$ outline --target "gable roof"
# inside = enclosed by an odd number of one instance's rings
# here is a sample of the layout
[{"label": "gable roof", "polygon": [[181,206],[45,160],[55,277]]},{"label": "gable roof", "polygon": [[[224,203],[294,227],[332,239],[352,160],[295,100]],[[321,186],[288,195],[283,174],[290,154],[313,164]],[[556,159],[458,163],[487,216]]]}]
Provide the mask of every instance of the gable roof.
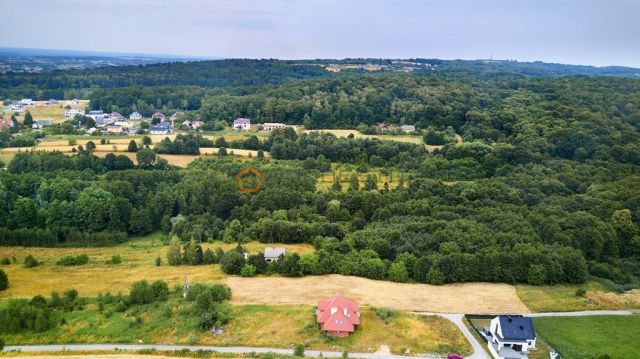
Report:
[{"label": "gable roof", "polygon": [[236,118],[233,123],[234,125],[243,124],[250,124],[250,119],[246,118]]},{"label": "gable roof", "polygon": [[286,249],[284,248],[266,247],[264,253],[264,257],[267,258],[277,258],[281,255],[283,255],[286,253]]},{"label": "gable roof", "polygon": [[536,338],[536,334],[533,326],[531,318],[527,317],[517,316],[499,316],[499,321],[502,333],[503,338],[509,340],[532,340]]}]

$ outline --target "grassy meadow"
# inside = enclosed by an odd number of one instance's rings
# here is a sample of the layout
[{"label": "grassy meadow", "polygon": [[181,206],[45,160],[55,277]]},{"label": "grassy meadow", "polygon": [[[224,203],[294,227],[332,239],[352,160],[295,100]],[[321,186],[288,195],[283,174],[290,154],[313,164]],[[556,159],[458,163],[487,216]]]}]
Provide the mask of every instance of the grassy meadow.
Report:
[{"label": "grassy meadow", "polygon": [[[573,285],[561,284],[550,286],[515,285],[518,296],[532,312],[568,311],[591,310],[614,309],[640,309],[640,291],[636,290],[621,294],[615,293],[610,290],[601,283],[594,281],[589,281],[583,284]],[[584,297],[575,295],[578,289],[585,289],[586,293]]]},{"label": "grassy meadow", "polygon": [[[0,266],[10,278],[10,285],[7,290],[0,292],[0,298],[19,297],[29,297],[39,294],[48,294],[52,291],[63,291],[73,286],[83,296],[92,296],[108,290],[115,294],[119,292],[126,293],[133,282],[144,279],[151,280],[161,279],[167,282],[171,287],[175,284],[183,284],[185,277],[194,282],[211,282],[220,280],[226,277],[218,265],[182,266],[169,266],[166,261],[166,254],[168,247],[164,243],[165,236],[157,232],[144,237],[134,238],[125,243],[109,247],[73,248],[10,247],[0,247],[0,258],[16,259],[16,263]],[[67,267],[55,264],[62,256],[87,254],[91,260],[87,265]],[[313,251],[313,246],[307,244],[279,245],[289,251],[301,254]],[[266,245],[258,242],[250,242],[245,245],[250,255],[262,251]],[[25,268],[23,264],[25,257],[30,254],[43,264],[34,268]],[[220,247],[227,251],[236,245],[217,242],[215,243],[202,243],[204,249]],[[113,255],[119,255],[122,259],[122,264],[107,264]],[[155,260],[159,255],[163,264],[156,268]]]},{"label": "grassy meadow", "polygon": [[5,335],[6,344],[67,343],[145,343],[190,344],[222,346],[245,346],[291,348],[297,344],[303,344],[309,349],[361,352],[377,352],[382,344],[388,346],[392,354],[400,354],[407,350],[412,354],[427,353],[445,353],[453,351],[469,354],[470,345],[454,324],[443,318],[435,316],[422,316],[398,312],[386,321],[377,316],[374,308],[362,308],[361,325],[352,336],[344,338],[334,338],[323,334],[316,325],[312,306],[231,305],[232,318],[222,335],[213,336],[207,331],[198,329],[199,318],[188,314],[189,303],[183,301],[179,295],[171,295],[168,302],[133,307],[123,312],[99,311],[94,304],[88,304],[84,310],[62,313],[66,323],[43,333],[22,333],[18,335]]},{"label": "grassy meadow", "polygon": [[534,318],[534,323],[537,333],[542,337],[565,358],[595,358],[605,354],[612,358],[632,358],[639,353],[638,337],[640,339],[640,315],[630,316],[598,316],[576,317],[550,317]]}]

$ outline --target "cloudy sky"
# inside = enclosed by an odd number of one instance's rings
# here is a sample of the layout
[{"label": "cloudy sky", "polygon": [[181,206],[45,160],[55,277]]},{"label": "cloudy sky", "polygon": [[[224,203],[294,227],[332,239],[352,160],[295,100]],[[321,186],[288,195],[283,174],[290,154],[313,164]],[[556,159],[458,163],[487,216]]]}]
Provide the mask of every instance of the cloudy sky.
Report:
[{"label": "cloudy sky", "polygon": [[419,57],[451,59],[473,59],[484,58],[530,60],[591,65],[623,65],[640,67],[640,0],[298,0],[1,0],[0,47],[17,47],[225,57],[268,58],[320,58],[375,57],[396,58]]}]

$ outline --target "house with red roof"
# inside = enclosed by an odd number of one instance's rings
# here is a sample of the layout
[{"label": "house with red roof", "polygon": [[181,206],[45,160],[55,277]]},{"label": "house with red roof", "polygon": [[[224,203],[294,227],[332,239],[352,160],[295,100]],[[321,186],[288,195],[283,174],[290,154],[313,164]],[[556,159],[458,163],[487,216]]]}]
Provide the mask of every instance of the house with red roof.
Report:
[{"label": "house with red roof", "polygon": [[360,315],[359,306],[356,302],[338,295],[332,297],[319,302],[316,311],[316,318],[321,330],[333,336],[345,337],[354,332],[360,323]]}]

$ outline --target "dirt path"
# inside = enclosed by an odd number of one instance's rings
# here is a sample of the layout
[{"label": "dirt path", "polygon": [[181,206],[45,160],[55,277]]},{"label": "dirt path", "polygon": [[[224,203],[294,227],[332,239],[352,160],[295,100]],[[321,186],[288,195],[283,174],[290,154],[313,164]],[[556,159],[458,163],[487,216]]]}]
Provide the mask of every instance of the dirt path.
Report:
[{"label": "dirt path", "polygon": [[239,304],[315,304],[321,299],[338,293],[357,300],[363,305],[378,307],[387,307],[399,310],[414,311],[426,311],[444,313],[529,313],[528,309],[519,299],[513,286],[505,284],[481,283],[463,283],[438,286],[423,284],[407,284],[373,280],[357,277],[350,277],[338,275],[314,276],[300,278],[266,277],[253,278],[229,277],[224,280],[232,290],[233,295],[232,302]]}]

